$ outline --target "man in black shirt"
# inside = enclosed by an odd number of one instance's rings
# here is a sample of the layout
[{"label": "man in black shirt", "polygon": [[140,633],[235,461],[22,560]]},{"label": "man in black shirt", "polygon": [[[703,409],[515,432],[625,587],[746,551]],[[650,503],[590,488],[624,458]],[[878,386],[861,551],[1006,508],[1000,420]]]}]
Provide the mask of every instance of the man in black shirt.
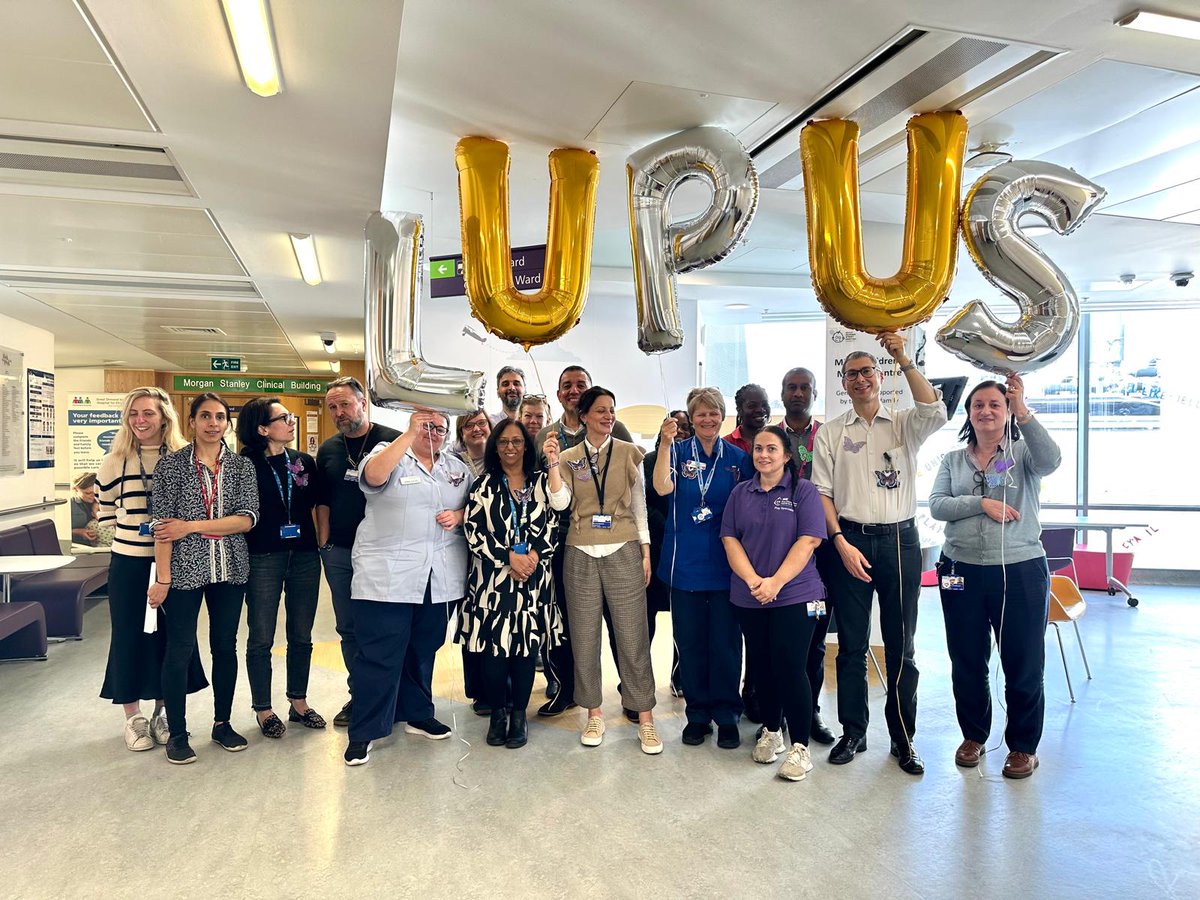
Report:
[{"label": "man in black shirt", "polygon": [[[324,441],[317,452],[318,488],[316,504],[318,541],[326,579],[332,595],[337,630],[340,637],[343,659],[349,673],[357,650],[352,619],[351,588],[352,574],[351,553],[357,528],[365,514],[365,497],[358,484],[360,463],[377,444],[399,438],[399,432],[391,428],[369,422],[369,407],[362,384],[354,377],[342,377],[329,383],[324,400],[339,434]],[[353,674],[346,679],[351,698],[334,719],[334,725],[348,727],[353,694]]]}]

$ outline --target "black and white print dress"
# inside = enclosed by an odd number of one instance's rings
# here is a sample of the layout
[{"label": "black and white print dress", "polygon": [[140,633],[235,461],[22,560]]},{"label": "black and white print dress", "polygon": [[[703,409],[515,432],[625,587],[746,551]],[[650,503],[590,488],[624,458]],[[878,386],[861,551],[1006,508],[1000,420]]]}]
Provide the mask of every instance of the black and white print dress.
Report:
[{"label": "black and white print dress", "polygon": [[[460,608],[455,640],[471,651],[501,656],[526,656],[538,654],[544,645],[553,647],[562,643],[565,635],[562,618],[554,602],[551,557],[557,550],[557,515],[550,507],[546,472],[538,472],[530,482],[523,515],[520,499],[511,503],[502,479],[486,474],[473,488],[466,507],[464,529],[470,556],[465,600]],[[534,573],[523,585],[511,577],[508,552],[517,539],[513,513],[514,505],[520,522],[520,540],[537,553],[539,561]]]}]

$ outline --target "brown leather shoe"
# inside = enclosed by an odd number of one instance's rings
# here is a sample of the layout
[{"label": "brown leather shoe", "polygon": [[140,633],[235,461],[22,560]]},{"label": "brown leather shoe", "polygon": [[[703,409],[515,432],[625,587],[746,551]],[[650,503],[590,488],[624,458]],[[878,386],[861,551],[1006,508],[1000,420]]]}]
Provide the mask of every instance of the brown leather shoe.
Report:
[{"label": "brown leather shoe", "polygon": [[1038,755],[1021,752],[1011,752],[1007,755],[1002,772],[1003,776],[1012,779],[1022,779],[1030,777],[1039,764]]},{"label": "brown leather shoe", "polygon": [[955,762],[958,767],[973,768],[978,766],[981,756],[985,753],[985,748],[983,744],[967,739],[965,739],[956,750],[955,755]]}]

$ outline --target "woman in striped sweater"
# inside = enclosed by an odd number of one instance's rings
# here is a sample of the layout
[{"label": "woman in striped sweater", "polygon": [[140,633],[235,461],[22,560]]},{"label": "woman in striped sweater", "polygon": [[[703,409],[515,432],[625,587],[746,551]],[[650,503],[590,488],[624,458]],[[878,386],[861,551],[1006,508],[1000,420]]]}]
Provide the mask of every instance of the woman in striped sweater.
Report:
[{"label": "woman in striped sweater", "polygon": [[[166,744],[169,732],[164,709],[161,676],[166,634],[162,621],[154,634],[143,632],[155,542],[149,529],[153,473],[160,456],[186,446],[175,411],[166,393],[157,387],[137,387],[124,398],[121,423],[109,451],[101,463],[97,477],[100,525],[115,529],[108,583],[111,635],[107,667],[100,696],[124,707],[126,747],[137,752]],[[197,653],[189,674],[189,690],[197,691],[208,685]],[[154,710],[149,721],[142,712],[140,700],[155,700]]]}]

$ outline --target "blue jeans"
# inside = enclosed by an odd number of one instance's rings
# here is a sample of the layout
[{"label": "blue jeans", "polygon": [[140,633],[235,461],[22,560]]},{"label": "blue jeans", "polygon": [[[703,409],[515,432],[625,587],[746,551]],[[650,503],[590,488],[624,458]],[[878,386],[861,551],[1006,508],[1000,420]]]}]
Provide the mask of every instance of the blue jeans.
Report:
[{"label": "blue jeans", "polygon": [[355,640],[353,614],[354,605],[351,598],[351,589],[353,570],[351,561],[352,555],[351,547],[332,546],[321,551],[325,577],[331,592],[335,619],[336,630],[340,638],[342,656],[347,672],[347,685],[349,692],[353,696],[353,661],[357,652],[357,644]]},{"label": "blue jeans", "polygon": [[686,715],[689,723],[728,725],[736,724],[743,708],[739,693],[739,680],[741,672],[741,630],[733,607],[729,601],[729,591],[690,591],[671,589],[671,613],[674,636],[679,652],[679,669],[686,702]]},{"label": "blue jeans", "polygon": [[250,571],[246,595],[246,615],[249,634],[246,647],[246,660],[253,710],[260,711],[272,708],[271,693],[272,673],[271,652],[275,637],[280,599],[283,594],[286,614],[287,668],[286,696],[289,700],[304,699],[307,693],[312,651],[311,635],[317,607],[321,562],[317,551],[278,551],[250,556]]}]

